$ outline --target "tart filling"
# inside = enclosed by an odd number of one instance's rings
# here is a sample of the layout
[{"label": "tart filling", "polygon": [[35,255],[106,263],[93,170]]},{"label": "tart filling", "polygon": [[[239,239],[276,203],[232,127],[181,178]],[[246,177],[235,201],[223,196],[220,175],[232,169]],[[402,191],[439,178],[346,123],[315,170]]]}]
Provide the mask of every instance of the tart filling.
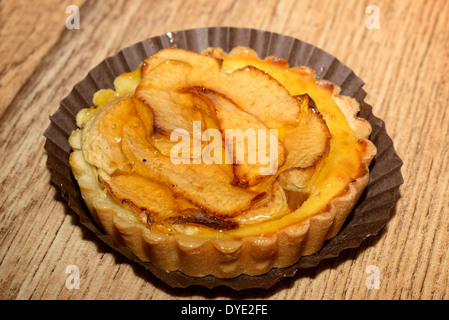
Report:
[{"label": "tart filling", "polygon": [[138,69],[115,78],[114,89],[101,90],[95,94],[92,108],[81,110],[77,116],[77,128],[68,140],[73,149],[70,162],[84,199],[95,220],[118,244],[126,246],[140,259],[167,271],[177,270],[194,277],[212,275],[222,278],[232,278],[240,274],[259,275],[267,272],[272,268],[290,266],[302,256],[313,254],[321,248],[325,240],[336,235],[368,182],[370,163],[377,150],[368,139],[372,128],[367,121],[357,117],[359,106],[355,99],[339,95],[340,88],[328,81],[315,79],[315,73],[307,67],[291,68],[286,61],[276,57],[261,59],[250,48],[236,47],[228,55],[219,48],[209,48],[201,54],[181,49],[164,49],[146,59]]}]

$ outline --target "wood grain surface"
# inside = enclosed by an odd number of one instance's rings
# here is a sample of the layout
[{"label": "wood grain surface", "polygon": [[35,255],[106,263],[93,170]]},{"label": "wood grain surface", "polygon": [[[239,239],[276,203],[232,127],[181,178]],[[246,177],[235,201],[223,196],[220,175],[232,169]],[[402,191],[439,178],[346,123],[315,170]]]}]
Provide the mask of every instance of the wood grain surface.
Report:
[{"label": "wood grain surface", "polygon": [[[449,107],[449,0],[369,0],[268,1],[194,0],[148,1],[126,0],[46,0],[35,2],[24,0],[1,0],[0,5],[0,240],[0,299],[279,299],[449,299],[449,255]],[[380,234],[367,240],[358,248],[345,251],[340,257],[326,261],[315,268],[302,271],[297,277],[286,279],[268,290],[247,290],[238,292],[222,287],[211,290],[199,287],[172,289],[155,278],[144,269],[116,253],[100,241],[78,222],[77,216],[69,211],[49,179],[43,133],[49,124],[49,116],[57,110],[59,103],[94,66],[123,48],[148,38],[171,31],[210,26],[250,27],[289,35],[310,43],[330,53],[347,65],[364,81],[368,95],[365,101],[373,106],[374,114],[385,121],[387,129],[404,164],[402,171],[405,182],[401,188],[401,197],[394,210],[392,218]],[[64,9],[72,3],[80,7],[80,29],[67,30],[65,22],[68,16]],[[79,268],[80,288],[70,290],[65,284],[69,276],[65,269],[73,264]],[[366,22],[371,15],[365,11],[370,4],[379,7],[380,29],[367,29]],[[367,287],[371,275],[369,266],[378,267],[379,288]]]}]

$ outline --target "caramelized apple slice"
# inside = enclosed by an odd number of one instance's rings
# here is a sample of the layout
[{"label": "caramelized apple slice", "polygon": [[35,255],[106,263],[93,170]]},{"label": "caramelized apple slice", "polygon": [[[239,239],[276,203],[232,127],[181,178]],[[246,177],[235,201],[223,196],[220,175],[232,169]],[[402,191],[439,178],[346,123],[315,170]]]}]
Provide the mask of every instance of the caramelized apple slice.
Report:
[{"label": "caramelized apple slice", "polygon": [[312,99],[307,94],[299,96],[295,96],[298,100],[300,112],[298,118],[298,126],[286,127],[282,133],[282,141],[288,148],[288,152],[286,160],[278,179],[284,188],[294,191],[302,191],[306,186],[313,173],[317,171],[317,167],[321,161],[324,161],[329,151],[331,135],[329,130],[324,120],[318,111]]},{"label": "caramelized apple slice", "polygon": [[[200,111],[197,107],[199,100],[194,98],[196,97],[189,94],[182,94],[168,89],[147,86],[144,90],[139,90],[139,99],[141,103],[137,106],[152,112],[154,119],[154,124],[153,126],[154,132],[169,136],[174,130],[179,129],[186,130],[192,137],[193,133],[193,125],[194,121],[204,121]],[[138,113],[143,113],[141,109]],[[204,130],[204,126],[202,126],[201,130]]]},{"label": "caramelized apple slice", "polygon": [[[283,165],[285,158],[285,153],[284,148],[278,138],[276,132],[270,129],[256,118],[248,113],[244,112],[229,99],[218,92],[201,87],[185,88],[181,92],[190,92],[202,98],[213,111],[217,120],[225,145],[225,151],[234,164],[234,179],[232,184],[242,187],[250,187],[259,183],[270,175],[276,174],[278,168]],[[263,164],[261,161],[261,155],[263,158]]]},{"label": "caramelized apple slice", "polygon": [[161,182],[175,192],[183,195],[193,203],[212,214],[224,216],[237,214],[248,208],[257,201],[264,197],[264,193],[258,193],[241,189],[231,185],[231,178],[218,166],[201,163],[197,164],[174,164],[170,158],[162,155],[154,146],[145,139],[146,133],[143,126],[139,127],[125,125],[123,133],[122,149],[127,158],[134,159],[133,170],[144,177]]},{"label": "caramelized apple slice", "polygon": [[[166,49],[147,59],[142,70],[142,80],[136,91],[136,97],[149,107],[147,112],[176,114],[176,110],[158,110],[164,107],[172,109],[183,102],[182,93],[191,92],[203,98],[214,111],[221,128],[239,129],[262,127],[279,130],[280,145],[286,150],[280,150],[277,165],[282,169],[277,173],[286,172],[281,179],[282,184],[298,189],[306,183],[310,170],[304,169],[317,164],[318,160],[324,157],[328,151],[330,135],[326,124],[314,106],[313,102],[308,96],[294,97],[278,82],[268,74],[254,67],[249,66],[230,73],[220,71],[220,60],[185,50]],[[264,180],[260,174],[259,167],[238,164],[234,171],[237,183],[248,186],[253,186]],[[163,104],[158,103],[160,96],[171,97],[177,101],[167,101]],[[165,126],[164,122],[158,123],[155,117],[155,127]],[[191,88],[204,87],[203,93]],[[296,186],[292,186],[293,178],[297,179]],[[171,91],[172,95],[168,96],[165,91]],[[197,110],[190,104],[190,110]],[[283,156],[284,152],[286,158],[284,163]],[[179,109],[184,110],[184,105]]]},{"label": "caramelized apple slice", "polygon": [[121,137],[123,125],[130,115],[136,114],[133,105],[133,100],[131,95],[127,95],[111,104],[111,105],[100,110],[98,115],[86,123],[82,131],[82,142],[83,152],[86,162],[97,167],[105,170],[106,172],[111,173],[119,166],[127,163],[128,161],[121,151]]},{"label": "caramelized apple slice", "polygon": [[99,170],[99,180],[107,187],[109,191],[118,201],[126,203],[136,210],[144,212],[150,219],[164,219],[176,215],[180,210],[173,193],[169,188],[161,184],[145,178],[139,175],[116,171],[111,176],[102,170]]},{"label": "caramelized apple slice", "polygon": [[287,199],[286,194],[280,183],[276,180],[272,185],[272,189],[269,197],[266,201],[246,211],[234,219],[240,223],[244,223],[248,224],[259,223],[281,216],[288,213],[292,211]]},{"label": "caramelized apple slice", "polygon": [[244,111],[252,115],[271,128],[277,128],[282,124],[294,124],[298,115],[297,102],[282,85],[268,74],[254,67],[249,66],[231,73],[221,72],[220,67],[221,60],[186,50],[178,49],[164,49],[145,60],[142,70],[142,80],[136,91],[136,98],[146,101],[149,107],[154,107],[145,92],[150,88],[161,88],[165,90],[179,91],[181,89],[189,87],[203,87],[220,93],[230,99]]}]

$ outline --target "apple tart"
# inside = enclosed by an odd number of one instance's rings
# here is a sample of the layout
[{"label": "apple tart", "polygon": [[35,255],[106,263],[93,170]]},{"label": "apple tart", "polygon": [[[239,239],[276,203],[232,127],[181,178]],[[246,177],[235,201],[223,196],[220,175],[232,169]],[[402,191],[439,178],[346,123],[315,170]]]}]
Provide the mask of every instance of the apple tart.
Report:
[{"label": "apple tart", "polygon": [[178,270],[191,277],[211,275],[221,278],[232,278],[241,274],[262,275],[271,269],[291,266],[303,256],[317,252],[326,241],[337,234],[368,182],[370,164],[377,150],[370,140],[371,126],[367,121],[358,117],[359,105],[355,99],[340,95],[340,88],[327,80],[316,80],[314,71],[306,67],[290,67],[285,60],[272,56],[262,59],[251,48],[237,47],[227,54],[221,48],[210,48],[201,53],[180,49],[164,49],[145,59],[139,68],[115,78],[114,89],[99,90],[94,96],[92,108],[80,110],[76,118],[78,129],[72,132],[69,142],[73,150],[70,156],[70,163],[84,200],[96,223],[120,245],[126,246],[140,259],[168,272]]}]

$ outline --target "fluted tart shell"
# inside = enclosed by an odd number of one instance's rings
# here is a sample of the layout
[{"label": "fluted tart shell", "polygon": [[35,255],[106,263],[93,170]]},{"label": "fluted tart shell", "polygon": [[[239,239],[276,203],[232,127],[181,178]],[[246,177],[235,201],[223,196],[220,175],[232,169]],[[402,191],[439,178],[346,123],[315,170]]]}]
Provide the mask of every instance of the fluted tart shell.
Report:
[{"label": "fluted tart shell", "polygon": [[[261,60],[253,49],[237,47],[227,53],[219,48],[210,48],[201,53],[180,49],[164,49],[147,58],[136,71],[119,76],[114,82],[115,88],[97,91],[91,108],[81,110],[77,116],[77,128],[68,139],[73,151],[70,156],[70,164],[84,200],[96,223],[119,245],[127,246],[139,259],[167,272],[178,271],[193,277],[212,275],[219,278],[233,278],[242,274],[261,275],[272,269],[291,266],[303,256],[317,252],[326,241],[337,234],[366,186],[369,178],[369,166],[377,150],[369,138],[371,127],[367,121],[358,117],[360,106],[355,99],[340,95],[340,87],[326,80],[316,80],[314,71],[307,67],[290,67],[285,60],[271,56]],[[270,174],[260,174],[263,164],[227,163],[206,163],[192,153],[180,163],[173,163],[169,153],[178,142],[169,139],[176,129],[195,139],[195,130],[213,129],[223,134],[229,129],[249,129],[276,129],[279,145],[275,170]],[[200,155],[209,142],[199,141]]]}]

